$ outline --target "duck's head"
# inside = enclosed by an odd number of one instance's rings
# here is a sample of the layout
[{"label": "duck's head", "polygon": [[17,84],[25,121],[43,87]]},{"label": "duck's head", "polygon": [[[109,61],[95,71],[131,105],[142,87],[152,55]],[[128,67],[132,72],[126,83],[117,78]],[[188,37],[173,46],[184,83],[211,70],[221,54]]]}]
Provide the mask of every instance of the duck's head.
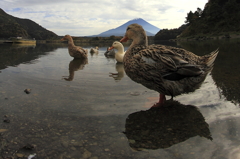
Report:
[{"label": "duck's head", "polygon": [[70,35],[66,35],[60,40],[62,41],[71,39],[71,36]]},{"label": "duck's head", "polygon": [[129,25],[126,30],[125,36],[119,41],[121,42],[125,42],[129,40],[129,39],[133,40],[133,44],[134,43],[142,45],[147,45],[147,36],[145,31],[141,25],[135,23],[130,25]]},{"label": "duck's head", "polygon": [[108,48],[108,50],[112,50],[113,48],[117,48],[116,49],[120,47],[123,47],[122,43],[118,41],[114,41],[116,42],[113,42],[112,46]]}]

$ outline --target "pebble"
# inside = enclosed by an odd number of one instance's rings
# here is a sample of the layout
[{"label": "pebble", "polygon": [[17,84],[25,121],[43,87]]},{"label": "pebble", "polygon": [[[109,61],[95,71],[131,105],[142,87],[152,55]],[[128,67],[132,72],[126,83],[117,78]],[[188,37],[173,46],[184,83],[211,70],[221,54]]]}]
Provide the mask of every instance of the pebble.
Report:
[{"label": "pebble", "polygon": [[10,120],[8,119],[4,119],[3,122],[8,123],[10,123]]},{"label": "pebble", "polygon": [[63,147],[67,148],[68,146],[68,142],[66,141],[62,141],[61,143]]},{"label": "pebble", "polygon": [[36,145],[32,144],[26,144],[23,148],[26,150],[32,150],[36,148]]},{"label": "pebble", "polygon": [[0,129],[0,133],[7,131],[7,129]]},{"label": "pebble", "polygon": [[20,158],[24,157],[24,154],[18,153],[16,153],[16,155],[19,159]]},{"label": "pebble", "polygon": [[89,158],[91,157],[92,153],[85,149],[83,155],[82,156],[84,159]]},{"label": "pebble", "polygon": [[31,89],[25,89],[24,91],[26,94],[30,94],[31,93]]},{"label": "pebble", "polygon": [[111,151],[107,148],[103,150],[107,152],[109,151]]}]

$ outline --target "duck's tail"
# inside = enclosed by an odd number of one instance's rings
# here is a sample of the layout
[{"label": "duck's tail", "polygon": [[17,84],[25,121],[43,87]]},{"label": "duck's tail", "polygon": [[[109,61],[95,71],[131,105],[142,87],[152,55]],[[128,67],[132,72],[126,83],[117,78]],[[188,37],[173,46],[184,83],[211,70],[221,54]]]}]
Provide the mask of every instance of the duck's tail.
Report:
[{"label": "duck's tail", "polygon": [[206,64],[208,67],[212,67],[214,64],[214,62],[219,52],[219,49],[216,49],[216,50],[207,55],[206,56],[207,59]]}]

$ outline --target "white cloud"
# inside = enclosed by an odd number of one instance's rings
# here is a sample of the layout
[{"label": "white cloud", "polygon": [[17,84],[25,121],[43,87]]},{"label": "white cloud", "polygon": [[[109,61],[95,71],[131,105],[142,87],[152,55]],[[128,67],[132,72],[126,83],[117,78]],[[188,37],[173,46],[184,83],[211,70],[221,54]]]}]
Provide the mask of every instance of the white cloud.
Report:
[{"label": "white cloud", "polygon": [[28,19],[31,19],[45,28],[54,32],[59,35],[69,34],[75,36],[81,36],[98,34],[109,29],[115,28],[132,19],[137,18],[142,18],[152,24],[160,28],[176,28],[184,23],[186,15],[190,10],[195,11],[198,7],[203,8],[207,1],[208,0],[197,0],[193,1],[189,0],[148,0],[103,0],[99,1],[93,0],[50,0],[1,0],[0,5],[5,12],[16,17]]}]

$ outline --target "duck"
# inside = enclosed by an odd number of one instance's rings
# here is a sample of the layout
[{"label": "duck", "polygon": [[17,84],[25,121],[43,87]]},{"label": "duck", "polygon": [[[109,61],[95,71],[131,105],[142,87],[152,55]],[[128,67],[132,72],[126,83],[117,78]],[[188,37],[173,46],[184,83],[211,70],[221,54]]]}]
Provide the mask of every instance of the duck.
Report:
[{"label": "duck", "polygon": [[115,52],[112,48],[110,51],[111,46],[110,48],[109,46],[104,54],[106,57],[115,57]]},{"label": "duck", "polygon": [[74,58],[87,58],[88,54],[87,55],[88,51],[87,49],[83,49],[83,48],[79,46],[75,46],[74,42],[71,36],[70,35],[66,35],[60,40],[62,41],[67,40],[68,42],[68,47],[69,55]]},{"label": "duck", "polygon": [[117,41],[113,42],[112,46],[108,49],[111,50],[114,48],[117,49],[117,53],[115,54],[115,58],[118,63],[122,63],[123,61],[124,53],[125,55],[124,48],[121,42]]},{"label": "duck", "polygon": [[126,42],[130,39],[132,42],[124,55],[123,62],[125,73],[134,81],[141,84],[149,89],[155,90],[160,94],[158,103],[156,103],[156,107],[161,107],[166,100],[166,95],[171,96],[171,99],[176,96],[185,93],[192,92],[199,88],[205,79],[207,75],[213,68],[214,62],[218,54],[218,49],[210,53],[203,56],[199,56],[191,52],[184,49],[170,46],[160,45],[148,45],[148,41],[146,33],[142,26],[138,24],[134,23],[129,25],[126,30],[124,37],[119,42]]},{"label": "duck", "polygon": [[95,48],[91,48],[90,51],[90,53],[94,54],[92,53],[98,53],[99,48],[96,46]]}]

